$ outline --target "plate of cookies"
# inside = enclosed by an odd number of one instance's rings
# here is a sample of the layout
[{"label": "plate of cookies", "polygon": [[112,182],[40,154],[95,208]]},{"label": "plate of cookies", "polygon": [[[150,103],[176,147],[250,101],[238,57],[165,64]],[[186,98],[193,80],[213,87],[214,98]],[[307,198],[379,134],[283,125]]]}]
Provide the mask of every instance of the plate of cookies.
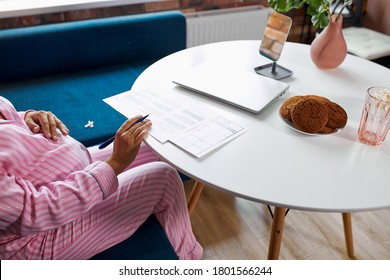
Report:
[{"label": "plate of cookies", "polygon": [[348,118],[346,111],[338,104],[325,97],[316,95],[306,95],[304,96],[298,95],[289,98],[279,107],[279,117],[292,129],[304,134],[311,135],[327,135],[334,134],[342,130],[346,125]]}]

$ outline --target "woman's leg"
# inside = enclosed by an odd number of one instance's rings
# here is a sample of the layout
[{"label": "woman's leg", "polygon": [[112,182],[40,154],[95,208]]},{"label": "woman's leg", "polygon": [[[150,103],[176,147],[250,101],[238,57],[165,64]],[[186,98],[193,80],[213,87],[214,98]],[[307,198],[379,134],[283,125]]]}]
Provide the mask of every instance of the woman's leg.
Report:
[{"label": "woman's leg", "polygon": [[180,259],[200,259],[202,254],[202,248],[197,242],[191,228],[182,182],[175,169],[162,162],[152,162],[134,168],[119,175],[120,186],[117,192],[95,207],[81,218],[52,232],[50,238],[54,238],[57,254],[51,257],[58,259],[87,259],[100,252],[124,240],[133,234],[151,214],[155,215],[163,227],[173,247]]}]

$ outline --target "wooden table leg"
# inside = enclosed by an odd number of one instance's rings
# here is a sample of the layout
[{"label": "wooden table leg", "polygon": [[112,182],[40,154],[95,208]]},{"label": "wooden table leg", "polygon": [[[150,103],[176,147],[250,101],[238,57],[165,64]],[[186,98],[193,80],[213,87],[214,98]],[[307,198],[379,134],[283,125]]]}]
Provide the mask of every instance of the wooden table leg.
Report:
[{"label": "wooden table leg", "polygon": [[200,183],[197,181],[195,181],[194,185],[191,192],[190,196],[188,200],[188,211],[190,215],[195,207],[196,204],[203,190],[204,186],[204,184]]},{"label": "wooden table leg", "polygon": [[352,226],[352,222],[351,213],[342,213],[342,216],[344,228],[344,232],[347,250],[348,256],[350,257],[354,257],[354,248],[353,239]]},{"label": "wooden table leg", "polygon": [[286,212],[286,208],[283,208],[275,207],[273,220],[272,225],[270,240],[269,246],[268,257],[269,260],[277,260],[279,257],[282,238],[284,225],[285,216]]}]

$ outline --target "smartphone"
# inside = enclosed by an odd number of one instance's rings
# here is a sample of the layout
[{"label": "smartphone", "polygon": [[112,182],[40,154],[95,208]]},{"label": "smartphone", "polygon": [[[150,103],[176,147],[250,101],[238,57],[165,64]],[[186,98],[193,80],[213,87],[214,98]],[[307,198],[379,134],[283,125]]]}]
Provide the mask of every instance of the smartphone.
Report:
[{"label": "smartphone", "polygon": [[260,54],[274,61],[278,60],[281,54],[292,24],[291,18],[285,15],[276,12],[272,12],[269,17],[265,31],[263,37],[261,41],[260,50]]}]

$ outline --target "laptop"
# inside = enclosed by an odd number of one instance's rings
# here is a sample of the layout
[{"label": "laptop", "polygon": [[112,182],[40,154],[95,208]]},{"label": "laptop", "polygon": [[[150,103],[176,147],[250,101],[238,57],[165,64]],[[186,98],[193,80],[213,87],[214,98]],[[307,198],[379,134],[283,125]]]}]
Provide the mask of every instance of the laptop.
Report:
[{"label": "laptop", "polygon": [[220,67],[207,63],[201,63],[183,72],[172,80],[179,86],[190,90],[219,100],[254,113],[259,113],[266,108],[286,92],[289,88],[289,84],[260,75],[256,74],[253,70],[232,68],[233,67]]}]

